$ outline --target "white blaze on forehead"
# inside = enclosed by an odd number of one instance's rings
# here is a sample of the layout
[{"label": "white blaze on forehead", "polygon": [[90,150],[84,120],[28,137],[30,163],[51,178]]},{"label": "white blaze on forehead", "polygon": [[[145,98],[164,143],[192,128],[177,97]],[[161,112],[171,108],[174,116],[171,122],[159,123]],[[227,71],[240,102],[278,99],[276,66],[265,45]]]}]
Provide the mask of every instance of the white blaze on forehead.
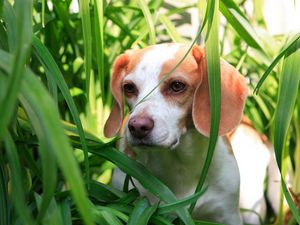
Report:
[{"label": "white blaze on forehead", "polygon": [[159,80],[159,76],[163,67],[164,63],[171,59],[175,57],[175,55],[179,48],[178,44],[161,44],[155,46],[145,53],[142,57],[140,62],[136,66],[132,72],[125,77],[125,80],[130,80],[135,83],[139,90],[144,93],[139,92],[139,98],[140,97],[154,88],[158,84]]}]

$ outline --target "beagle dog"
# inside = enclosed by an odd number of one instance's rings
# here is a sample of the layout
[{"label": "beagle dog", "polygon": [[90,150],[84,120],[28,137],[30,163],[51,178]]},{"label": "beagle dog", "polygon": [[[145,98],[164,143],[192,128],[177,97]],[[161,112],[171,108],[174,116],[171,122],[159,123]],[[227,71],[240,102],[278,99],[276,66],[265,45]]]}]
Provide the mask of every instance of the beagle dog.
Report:
[{"label": "beagle dog", "polygon": [[[123,96],[131,112],[124,128],[125,139],[121,145],[121,150],[130,155],[135,155],[136,160],[142,164],[173,191],[178,198],[184,198],[194,193],[207,152],[210,129],[210,106],[205,51],[198,46],[194,46],[186,58],[170,76],[165,77],[183,57],[188,50],[188,46],[172,43],[170,44],[160,44],[137,50],[130,50],[118,56],[114,64],[111,85],[114,101],[111,113],[105,124],[104,133],[108,138],[117,134],[122,126],[124,107]],[[245,79],[238,73],[236,69],[225,61],[221,59],[221,114],[219,136],[215,151],[205,183],[207,190],[198,200],[193,212],[193,218],[233,225],[241,225],[242,221],[253,224],[259,224],[259,216],[263,217],[266,210],[263,185],[270,156],[269,148],[253,128],[243,124],[238,127],[243,115],[243,110],[248,91]],[[123,173],[117,169],[113,176],[113,184],[122,188],[122,179]],[[155,197],[150,195],[142,186],[137,184],[139,191],[155,202]],[[241,216],[240,208],[244,208],[250,210]]]}]

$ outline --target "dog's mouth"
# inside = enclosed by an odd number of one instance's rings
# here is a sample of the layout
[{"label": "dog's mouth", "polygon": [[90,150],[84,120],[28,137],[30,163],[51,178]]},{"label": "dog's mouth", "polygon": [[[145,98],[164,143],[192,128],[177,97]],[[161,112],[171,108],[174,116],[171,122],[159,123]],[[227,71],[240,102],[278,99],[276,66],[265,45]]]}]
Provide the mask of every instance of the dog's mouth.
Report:
[{"label": "dog's mouth", "polygon": [[154,141],[142,140],[129,141],[129,144],[133,146],[145,149],[152,148],[160,148],[173,150],[174,149],[178,146],[179,142],[179,139],[175,139],[175,140],[169,143],[159,142]]}]

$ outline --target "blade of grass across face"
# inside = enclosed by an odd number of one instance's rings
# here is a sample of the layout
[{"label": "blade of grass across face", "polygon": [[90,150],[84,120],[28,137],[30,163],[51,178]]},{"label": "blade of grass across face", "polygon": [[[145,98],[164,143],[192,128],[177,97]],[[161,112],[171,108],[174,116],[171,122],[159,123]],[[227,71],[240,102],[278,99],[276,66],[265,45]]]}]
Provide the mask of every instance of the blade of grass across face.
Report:
[{"label": "blade of grass across face", "polygon": [[[27,55],[30,49],[31,38],[32,34],[32,0],[24,0],[22,1],[16,1],[15,6],[16,22],[13,23],[17,24],[15,28],[16,36],[16,45],[12,70],[7,86],[6,92],[3,99],[0,99],[0,104],[3,110],[1,114],[0,121],[0,140],[10,120],[16,105],[17,97],[23,76]],[[5,21],[6,23],[9,21]],[[10,39],[10,37],[7,38]]]},{"label": "blade of grass across face", "polygon": [[286,44],[284,48],[281,51],[276,57],[271,64],[264,73],[260,79],[257,85],[254,90],[254,93],[258,94],[260,88],[267,77],[274,68],[278,63],[282,57],[284,57],[287,52],[292,48],[293,48],[294,44],[298,41],[300,37],[300,33],[294,35],[291,39],[288,44]]},{"label": "blade of grass across face", "polygon": [[50,53],[37,37],[34,36],[32,40],[33,52],[43,66],[45,70],[47,76],[54,80],[62,93],[70,110],[72,116],[77,127],[78,132],[83,150],[84,150],[84,157],[86,177],[86,181],[88,182],[90,173],[89,168],[89,163],[87,145],[85,138],[84,133],[83,127],[79,117],[79,113],[77,109],[66,82],[65,81],[61,72]]},{"label": "blade of grass across face", "polygon": [[[208,14],[208,10],[211,14],[212,10],[211,6],[212,5],[208,4],[206,9],[206,13],[200,28],[196,36],[191,44],[189,48],[185,54],[179,62],[167,73],[164,76],[155,87],[148,92],[134,107],[138,106],[140,104],[146,100],[163,82],[177,69],[186,58],[190,52],[193,47],[196,43],[200,37],[201,34],[204,28],[207,27],[207,32],[209,32],[211,28],[211,24],[209,22],[208,18],[209,12]],[[211,3],[211,1],[208,2]]]},{"label": "blade of grass across face", "polygon": [[[209,166],[211,162],[215,148],[218,136],[219,127],[220,119],[220,103],[221,99],[220,86],[220,66],[219,43],[218,33],[219,25],[219,21],[218,10],[219,4],[218,0],[210,2],[214,6],[213,14],[207,15],[212,18],[212,25],[210,31],[209,36],[206,36],[206,59],[208,79],[209,86],[210,106],[210,114],[211,118],[210,125],[210,134],[208,150],[205,162],[203,166],[200,178],[198,184],[196,188],[195,193],[201,191],[208,172]],[[194,209],[195,203],[192,203],[190,209],[190,213]]]},{"label": "blade of grass across face", "polygon": [[[279,84],[279,91],[277,107],[276,109],[274,123],[275,123],[274,144],[276,159],[279,168],[281,171],[282,163],[282,155],[289,126],[293,115],[293,111],[299,90],[300,76],[300,68],[298,62],[300,62],[300,39],[297,42],[293,44],[285,54],[285,58],[283,63],[283,67]],[[283,192],[286,199],[292,212],[294,217],[299,224],[300,222],[300,216],[298,210],[293,201],[287,187],[284,179],[281,174]]]},{"label": "blade of grass across face", "polygon": [[141,8],[141,9],[143,13],[148,26],[150,39],[150,44],[155,44],[156,42],[156,35],[154,23],[152,17],[152,16],[148,7],[147,6],[146,2],[143,0],[137,0],[138,3]]}]

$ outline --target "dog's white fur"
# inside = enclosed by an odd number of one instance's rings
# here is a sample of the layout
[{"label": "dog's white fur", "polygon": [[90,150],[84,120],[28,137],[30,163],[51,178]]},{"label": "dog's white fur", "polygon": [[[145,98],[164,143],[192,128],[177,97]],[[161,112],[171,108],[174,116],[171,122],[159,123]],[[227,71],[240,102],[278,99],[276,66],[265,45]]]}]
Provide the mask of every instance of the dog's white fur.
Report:
[{"label": "dog's white fur", "polygon": [[[178,125],[180,120],[186,116],[186,110],[165,98],[159,87],[141,103],[140,102],[160,81],[160,74],[165,63],[174,58],[180,47],[176,44],[170,45],[164,44],[155,46],[145,52],[131,71],[124,77],[123,81],[134,83],[139,91],[136,98],[126,98],[127,103],[132,110],[129,119],[140,115],[146,115],[154,121],[154,127],[147,139],[141,140],[133,137],[126,126],[125,131],[126,141],[132,148],[136,154],[136,159],[140,162],[173,191],[179,199],[194,193],[207,152],[208,138],[201,134],[194,128]],[[225,137],[219,137],[211,165],[204,186],[209,187],[202,197],[197,202],[193,215],[196,218],[219,222],[231,225],[239,225],[243,223],[239,208],[240,207],[256,211],[263,218],[265,214],[265,202],[263,196],[263,185],[266,168],[269,162],[270,152],[255,131],[249,131],[247,127],[240,126],[231,136],[234,154],[230,150]],[[244,213],[243,218],[244,222],[255,224],[259,224],[258,216],[253,213]],[[124,174],[117,169],[113,178],[113,183],[120,188]],[[154,201],[152,196],[140,185],[138,185],[140,192]],[[240,182],[239,169],[241,176],[241,184]],[[127,53],[130,57],[131,52]]]}]

